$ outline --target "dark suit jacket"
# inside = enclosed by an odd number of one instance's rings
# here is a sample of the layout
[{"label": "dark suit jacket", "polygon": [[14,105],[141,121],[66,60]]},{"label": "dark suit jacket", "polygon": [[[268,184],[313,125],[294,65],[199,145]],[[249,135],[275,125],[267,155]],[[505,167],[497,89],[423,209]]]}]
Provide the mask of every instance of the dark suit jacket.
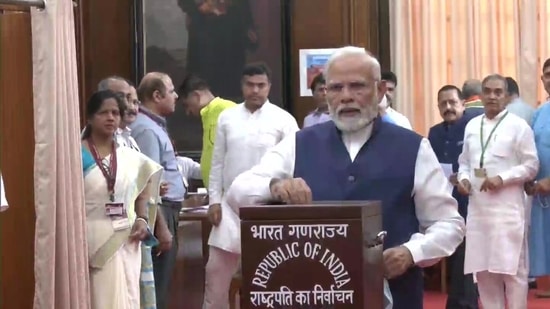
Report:
[{"label": "dark suit jacket", "polygon": [[[435,153],[440,163],[452,164],[454,173],[458,172],[458,158],[462,151],[465,127],[468,122],[473,118],[483,113],[483,108],[477,109],[466,109],[462,117],[455,124],[449,124],[442,122],[430,128],[428,138]],[[468,197],[459,194],[456,188],[453,189],[453,196],[458,201],[459,212],[465,219],[467,215],[467,211]]]}]

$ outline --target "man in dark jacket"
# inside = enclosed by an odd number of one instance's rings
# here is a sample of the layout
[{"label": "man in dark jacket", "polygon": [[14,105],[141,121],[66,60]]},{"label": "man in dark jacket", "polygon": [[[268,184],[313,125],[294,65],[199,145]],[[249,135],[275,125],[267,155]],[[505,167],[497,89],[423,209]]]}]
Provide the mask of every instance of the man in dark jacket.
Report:
[{"label": "man in dark jacket", "polygon": [[[445,85],[438,92],[438,109],[444,121],[430,128],[428,138],[437,157],[443,168],[449,170],[449,180],[454,188],[456,181],[456,174],[458,170],[458,158],[462,151],[465,127],[468,122],[473,118],[483,113],[483,109],[471,108],[466,109],[463,95],[460,89],[453,85]],[[447,300],[446,309],[478,309],[478,298],[477,289],[473,281],[473,275],[464,275],[464,264],[465,244],[463,242],[449,259],[450,273],[451,282]],[[467,215],[468,197],[458,193],[457,189],[453,188],[453,197],[457,200],[460,213],[465,219]]]}]

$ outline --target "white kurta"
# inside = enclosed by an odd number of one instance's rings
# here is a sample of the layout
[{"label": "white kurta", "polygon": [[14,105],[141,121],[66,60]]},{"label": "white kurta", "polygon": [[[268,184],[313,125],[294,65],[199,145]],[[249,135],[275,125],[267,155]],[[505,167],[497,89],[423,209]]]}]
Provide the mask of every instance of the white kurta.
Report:
[{"label": "white kurta", "polygon": [[412,127],[410,122],[406,116],[400,113],[391,107],[386,108],[386,113],[395,123],[395,124],[399,126],[407,129],[412,130]]},{"label": "white kurta", "polygon": [[[420,266],[434,265],[440,258],[451,255],[464,238],[464,220],[458,213],[456,200],[452,197],[448,189],[447,180],[433,151],[427,139],[422,139],[417,155],[413,190],[410,195],[414,197],[416,208],[416,214],[422,233],[413,234],[408,242],[402,244],[409,249],[415,263]],[[227,202],[237,209],[239,205],[249,205],[263,202],[271,198],[269,184],[272,178],[284,179],[293,177],[294,171],[296,143],[295,134],[287,138],[267,153],[262,159],[260,164],[236,178],[227,194]],[[365,130],[350,134],[343,134],[342,139],[353,161],[360,149],[370,136],[371,132],[370,126]],[[326,168],[326,166],[319,166],[319,168]]]},{"label": "white kurta", "polygon": [[480,137],[481,124],[483,118],[483,135],[485,143],[493,129],[501,118],[507,113],[506,109],[493,119],[487,119],[483,114],[471,120],[465,128],[463,151],[459,158],[459,182],[467,178],[473,187],[469,200],[469,205],[467,221],[465,267],[465,274],[487,271],[494,273],[513,275],[517,273],[525,235],[526,227],[525,200],[523,186],[524,182],[534,179],[539,167],[539,163],[532,130],[524,120],[511,113],[506,116],[494,132],[488,143],[484,158],[483,166],[488,177],[500,176],[504,184],[503,188],[495,192],[480,192],[480,187],[485,178],[475,177],[475,169],[479,168],[482,149]]},{"label": "white kurta", "polygon": [[3,211],[7,209],[8,208],[8,204],[7,200],[5,196],[5,192],[3,179],[0,173],[0,211]]},{"label": "white kurta", "polygon": [[209,198],[210,204],[220,203],[222,210],[222,219],[218,227],[213,227],[207,244],[227,251],[240,254],[240,220],[238,214],[230,209],[225,201],[224,194],[238,175],[259,163],[263,155],[272,147],[279,143],[283,138],[294,135],[299,129],[296,121],[292,115],[270,102],[266,102],[260,109],[252,113],[242,103],[235,108],[227,109],[220,114],[218,121],[209,181]]},{"label": "white kurta", "polygon": [[179,171],[182,177],[186,189],[189,185],[189,179],[195,179],[199,180],[202,179],[201,167],[199,163],[188,157],[176,156],[177,163]]},{"label": "white kurta", "polygon": [[128,147],[137,151],[141,152],[141,151],[135,140],[131,135],[131,130],[128,126],[123,129],[118,128],[115,134],[116,141],[119,147]]}]

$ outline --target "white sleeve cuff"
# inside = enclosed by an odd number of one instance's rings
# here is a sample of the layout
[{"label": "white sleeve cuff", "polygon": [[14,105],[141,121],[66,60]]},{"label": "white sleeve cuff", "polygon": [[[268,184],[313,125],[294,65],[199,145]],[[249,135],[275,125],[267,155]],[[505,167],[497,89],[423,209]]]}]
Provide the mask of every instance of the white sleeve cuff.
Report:
[{"label": "white sleeve cuff", "polygon": [[461,172],[459,173],[458,174],[457,181],[460,182],[464,180],[468,180],[469,182],[469,175],[467,173]]},{"label": "white sleeve cuff", "polygon": [[421,246],[416,242],[412,240],[407,242],[406,243],[402,245],[407,248],[411,254],[414,263],[416,264],[423,259],[423,254]]}]

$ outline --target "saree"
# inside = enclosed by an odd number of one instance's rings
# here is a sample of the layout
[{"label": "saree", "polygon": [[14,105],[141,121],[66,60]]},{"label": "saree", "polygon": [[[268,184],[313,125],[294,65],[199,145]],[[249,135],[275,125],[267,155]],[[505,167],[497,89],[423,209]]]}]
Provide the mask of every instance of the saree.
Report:
[{"label": "saree", "polygon": [[[134,203],[137,197],[147,188],[152,196],[157,196],[162,172],[162,167],[142,154],[126,147],[117,147],[117,168],[115,188],[115,202],[124,204],[130,224],[127,228],[115,231],[111,219],[106,215],[105,206],[109,201],[109,197],[106,180],[89,151],[82,147],[82,159],[84,175],[86,217],[87,229],[88,251],[92,308],[139,309],[140,303],[141,243],[129,240],[131,228],[136,218]],[[110,156],[105,159],[103,164],[109,164]]]}]

